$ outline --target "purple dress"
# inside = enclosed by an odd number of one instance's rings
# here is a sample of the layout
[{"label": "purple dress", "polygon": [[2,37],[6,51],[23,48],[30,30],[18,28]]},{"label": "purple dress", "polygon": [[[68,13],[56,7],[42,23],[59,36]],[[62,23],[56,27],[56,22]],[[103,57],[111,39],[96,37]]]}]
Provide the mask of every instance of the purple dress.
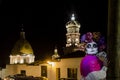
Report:
[{"label": "purple dress", "polygon": [[80,71],[82,76],[85,77],[91,72],[93,71],[97,71],[101,70],[101,69],[103,65],[101,64],[103,64],[102,61],[100,61],[98,57],[95,55],[93,55],[87,54],[82,60],[80,64]]}]

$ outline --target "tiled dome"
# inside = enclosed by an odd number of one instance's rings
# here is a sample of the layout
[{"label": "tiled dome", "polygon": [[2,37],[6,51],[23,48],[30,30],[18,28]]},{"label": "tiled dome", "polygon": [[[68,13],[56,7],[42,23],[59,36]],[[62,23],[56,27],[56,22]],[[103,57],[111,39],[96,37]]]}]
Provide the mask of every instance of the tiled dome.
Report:
[{"label": "tiled dome", "polygon": [[23,32],[20,32],[20,38],[15,44],[11,52],[12,54],[10,55],[20,55],[33,54],[33,50],[30,44],[25,38],[25,32],[21,31]]}]

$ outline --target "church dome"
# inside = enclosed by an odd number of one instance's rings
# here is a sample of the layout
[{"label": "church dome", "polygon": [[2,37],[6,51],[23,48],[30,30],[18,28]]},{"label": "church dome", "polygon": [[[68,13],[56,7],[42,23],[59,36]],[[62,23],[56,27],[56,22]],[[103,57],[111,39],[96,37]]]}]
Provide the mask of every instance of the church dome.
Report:
[{"label": "church dome", "polygon": [[75,27],[81,28],[80,27],[80,23],[79,23],[76,21],[72,20],[66,23],[66,28]]},{"label": "church dome", "polygon": [[74,13],[73,15],[72,13],[71,20],[66,23],[66,28],[76,27],[80,28],[80,23],[79,22],[75,20],[75,18]]},{"label": "church dome", "polygon": [[31,54],[32,55],[33,54],[33,50],[30,44],[25,38],[25,32],[21,31],[23,32],[20,32],[20,38],[15,44],[11,52],[12,54],[10,55],[24,55]]}]

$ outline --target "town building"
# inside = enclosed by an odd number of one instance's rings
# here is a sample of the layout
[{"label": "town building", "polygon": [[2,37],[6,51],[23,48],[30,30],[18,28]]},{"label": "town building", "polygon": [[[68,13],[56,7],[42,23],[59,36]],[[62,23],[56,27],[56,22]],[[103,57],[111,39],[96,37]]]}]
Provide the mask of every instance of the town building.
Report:
[{"label": "town building", "polygon": [[57,47],[55,47],[54,52],[54,53],[51,57],[51,59],[47,59],[43,61],[37,60],[38,61],[33,60],[35,59],[35,55],[34,55],[32,47],[28,41],[26,40],[25,36],[25,32],[22,30],[20,33],[20,38],[15,44],[11,52],[10,57],[10,64],[6,64],[6,67],[3,71],[3,69],[0,71],[2,79],[8,76],[15,75],[19,74],[28,76],[41,77],[45,79],[46,80],[80,80],[81,76],[80,71],[80,64],[82,57],[86,54],[83,51],[79,50],[80,44],[81,46],[80,39],[80,24],[79,22],[75,20],[75,16],[76,15],[72,14],[71,20],[67,22],[66,27],[67,31],[66,36],[66,48],[64,50],[65,54],[63,55],[59,55]]}]

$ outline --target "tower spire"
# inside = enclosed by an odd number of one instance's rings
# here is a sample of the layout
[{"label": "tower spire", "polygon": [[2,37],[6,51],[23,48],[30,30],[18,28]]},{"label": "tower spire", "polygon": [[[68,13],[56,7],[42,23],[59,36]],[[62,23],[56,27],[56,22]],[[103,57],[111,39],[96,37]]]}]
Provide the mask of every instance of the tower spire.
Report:
[{"label": "tower spire", "polygon": [[25,39],[25,34],[24,30],[23,26],[24,28],[23,24],[19,27],[21,27],[20,36],[20,38]]},{"label": "tower spire", "polygon": [[24,28],[23,24],[20,26],[21,28],[22,33],[24,30],[23,26]]}]

